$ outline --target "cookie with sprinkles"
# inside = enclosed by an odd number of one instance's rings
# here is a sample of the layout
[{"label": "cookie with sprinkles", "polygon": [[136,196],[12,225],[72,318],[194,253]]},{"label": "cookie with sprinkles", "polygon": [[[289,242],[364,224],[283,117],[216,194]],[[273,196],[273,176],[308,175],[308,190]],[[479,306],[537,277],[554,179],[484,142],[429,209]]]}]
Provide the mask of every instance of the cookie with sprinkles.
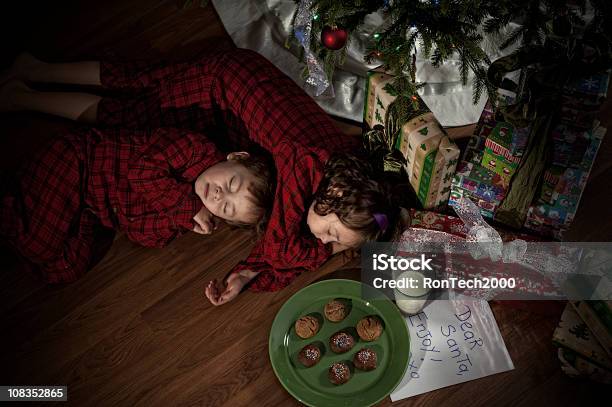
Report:
[{"label": "cookie with sprinkles", "polygon": [[302,348],[298,355],[298,360],[306,367],[311,367],[315,365],[320,361],[321,355],[321,351],[318,346],[313,344],[309,344]]},{"label": "cookie with sprinkles", "polygon": [[330,337],[330,341],[329,342],[331,350],[336,353],[344,353],[352,349],[355,344],[355,340],[352,335],[346,332],[338,332]]},{"label": "cookie with sprinkles", "polygon": [[351,376],[350,368],[346,363],[342,362],[336,362],[331,365],[328,372],[328,377],[331,383],[338,385],[344,384],[350,380]]},{"label": "cookie with sprinkles", "polygon": [[353,362],[356,368],[365,371],[370,371],[376,369],[377,365],[377,356],[376,352],[372,349],[368,348],[363,348],[354,355]]}]

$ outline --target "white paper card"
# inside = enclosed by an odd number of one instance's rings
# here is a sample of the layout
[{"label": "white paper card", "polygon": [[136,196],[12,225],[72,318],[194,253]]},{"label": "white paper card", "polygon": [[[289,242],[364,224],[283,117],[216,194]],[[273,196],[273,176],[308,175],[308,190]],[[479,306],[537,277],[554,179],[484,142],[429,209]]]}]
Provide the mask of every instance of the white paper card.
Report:
[{"label": "white paper card", "polygon": [[404,377],[401,382],[391,394],[391,400],[395,401],[455,384],[514,369],[513,363],[509,355],[490,307],[486,301],[461,296],[453,300],[433,300],[418,314],[404,318],[410,333],[410,360]]}]

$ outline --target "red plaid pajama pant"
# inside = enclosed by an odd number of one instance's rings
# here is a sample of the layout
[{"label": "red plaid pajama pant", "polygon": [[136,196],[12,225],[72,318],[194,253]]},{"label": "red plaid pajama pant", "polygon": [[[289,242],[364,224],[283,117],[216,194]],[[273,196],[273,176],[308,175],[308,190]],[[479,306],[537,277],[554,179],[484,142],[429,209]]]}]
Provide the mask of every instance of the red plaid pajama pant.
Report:
[{"label": "red plaid pajama pant", "polygon": [[124,63],[102,62],[100,75],[102,84],[105,88],[123,91],[126,95],[102,99],[98,107],[98,121],[101,125],[128,128],[138,128],[175,127],[203,132],[224,151],[249,150],[258,145],[269,151],[283,139],[289,138],[305,145],[324,147],[329,151],[349,152],[358,150],[360,143],[359,137],[338,136],[338,130],[330,118],[302,89],[264,57],[254,51],[238,49],[230,52],[211,53],[194,62],[151,65],[143,63]]},{"label": "red plaid pajama pant", "polygon": [[111,246],[115,231],[102,227],[98,218],[90,211],[85,209],[83,193],[87,176],[86,166],[87,130],[75,131],[56,139],[21,168],[14,179],[2,180],[2,190],[0,194],[0,235],[4,241],[14,248],[18,254],[27,259],[27,269],[42,276],[48,283],[64,283],[76,280],[103,257]]}]

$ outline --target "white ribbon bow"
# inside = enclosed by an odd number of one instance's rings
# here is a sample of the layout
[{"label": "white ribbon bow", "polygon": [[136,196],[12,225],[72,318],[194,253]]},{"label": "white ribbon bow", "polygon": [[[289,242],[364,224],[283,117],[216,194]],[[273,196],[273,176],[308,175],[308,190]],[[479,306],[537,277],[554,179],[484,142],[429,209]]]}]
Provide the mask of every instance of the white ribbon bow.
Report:
[{"label": "white ribbon bow", "polygon": [[478,207],[468,198],[462,197],[455,208],[456,212],[468,229],[466,240],[469,242],[475,242],[479,244],[468,244],[468,250],[474,259],[480,259],[488,257],[495,262],[501,259],[505,263],[515,263],[523,260],[527,251],[527,244],[523,239],[518,239],[505,244],[497,231],[485,222]]}]

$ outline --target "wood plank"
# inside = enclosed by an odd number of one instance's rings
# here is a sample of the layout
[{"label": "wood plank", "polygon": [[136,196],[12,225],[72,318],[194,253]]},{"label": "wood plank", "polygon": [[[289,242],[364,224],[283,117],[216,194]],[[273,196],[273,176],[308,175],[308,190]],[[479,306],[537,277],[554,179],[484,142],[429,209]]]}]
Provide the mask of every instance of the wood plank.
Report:
[{"label": "wood plank", "polygon": [[[211,238],[192,234],[181,237],[164,250],[140,248],[120,235],[104,260],[75,284],[50,289],[21,271],[13,261],[0,263],[0,317],[3,322],[0,383],[23,384],[68,384],[70,405],[166,405],[187,404],[240,406],[253,405],[299,405],[277,381],[269,361],[267,350],[268,333],[278,309],[300,288],[326,278],[356,278],[360,260],[336,256],[316,272],[303,274],[286,289],[273,293],[242,293],[234,302],[216,309],[203,298],[203,286],[210,278],[221,278],[248,253],[253,243],[247,232],[223,228]],[[3,13],[1,44],[6,45],[0,59],[6,66],[18,51],[29,50],[51,62],[104,56],[119,59],[185,59],[218,47],[233,47],[212,6],[182,10],[176,0],[81,2],[73,0],[10,4],[15,13]],[[542,405],[593,402],[604,395],[604,387],[567,378],[561,371],[550,339],[559,315],[545,316],[496,303],[491,304],[516,370],[407,399],[393,405]],[[609,134],[604,140],[570,235],[575,240],[610,240],[612,220],[609,214],[612,142]],[[58,132],[71,128],[74,124],[46,116],[23,113],[0,116],[0,155],[0,169],[13,169]],[[339,119],[338,124],[345,133],[359,137],[360,127]],[[612,103],[608,100],[601,113],[608,128],[612,123]],[[473,126],[449,129],[451,136],[460,138],[472,132]],[[381,405],[391,404],[388,398]]]}]

